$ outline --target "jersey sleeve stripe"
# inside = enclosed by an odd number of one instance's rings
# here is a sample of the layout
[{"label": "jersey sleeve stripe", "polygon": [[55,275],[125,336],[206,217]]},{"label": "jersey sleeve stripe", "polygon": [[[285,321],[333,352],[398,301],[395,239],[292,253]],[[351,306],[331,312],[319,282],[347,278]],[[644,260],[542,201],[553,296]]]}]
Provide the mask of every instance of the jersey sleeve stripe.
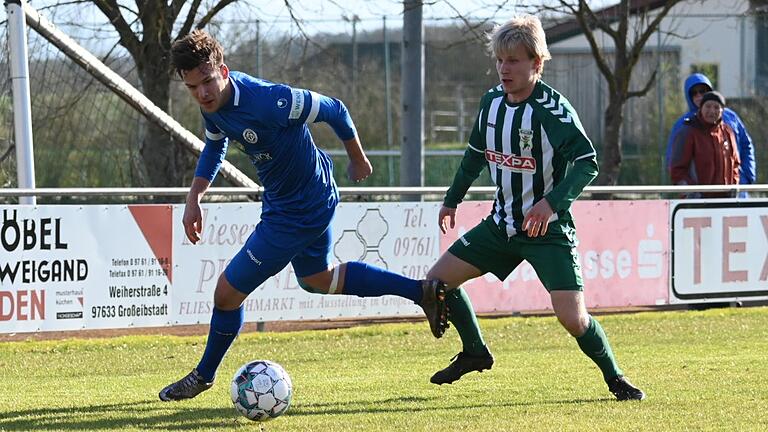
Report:
[{"label": "jersey sleeve stripe", "polygon": [[473,150],[479,153],[485,153],[484,150],[481,150],[476,148],[470,144],[468,144],[468,147]]},{"label": "jersey sleeve stripe", "polygon": [[233,102],[234,106],[239,106],[240,92],[239,88],[233,79],[230,78],[234,92],[234,98]]},{"label": "jersey sleeve stripe", "polygon": [[308,91],[311,96],[311,108],[305,123],[313,123],[317,117],[320,107],[320,95],[313,91]]},{"label": "jersey sleeve stripe", "polygon": [[215,133],[210,131],[206,129],[205,132],[205,137],[213,141],[217,141],[221,140],[225,138],[225,135],[221,133]]},{"label": "jersey sleeve stripe", "polygon": [[574,162],[581,159],[592,158],[590,157],[596,156],[596,152],[594,151],[592,152],[591,152],[575,158],[574,161]]}]

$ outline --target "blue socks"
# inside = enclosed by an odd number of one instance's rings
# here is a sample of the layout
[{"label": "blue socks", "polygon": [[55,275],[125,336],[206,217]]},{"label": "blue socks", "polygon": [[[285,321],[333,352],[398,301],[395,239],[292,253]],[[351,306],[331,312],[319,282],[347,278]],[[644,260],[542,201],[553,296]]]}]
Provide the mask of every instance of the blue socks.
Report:
[{"label": "blue socks", "polygon": [[210,328],[205,350],[202,358],[196,369],[199,375],[208,382],[213,382],[217,370],[225,354],[240,332],[244,319],[244,310],[242,306],[237,310],[226,311],[214,307],[211,320]]},{"label": "blue socks", "polygon": [[416,303],[420,302],[423,294],[421,281],[410,279],[398,274],[360,262],[348,262],[346,265],[346,271],[344,281],[344,289],[343,294],[355,295],[361,297],[375,297],[385,295],[395,295],[409,299]]},{"label": "blue socks", "polygon": [[[344,282],[344,294],[355,295],[361,297],[375,297],[385,295],[395,295],[409,299],[415,303],[419,303],[422,299],[422,281],[410,279],[401,275],[360,262],[347,262]],[[204,353],[196,369],[199,375],[208,382],[212,382],[225,354],[239,333],[244,321],[244,311],[242,305],[239,309],[231,311],[224,311],[214,307],[212,315],[209,333]]]}]

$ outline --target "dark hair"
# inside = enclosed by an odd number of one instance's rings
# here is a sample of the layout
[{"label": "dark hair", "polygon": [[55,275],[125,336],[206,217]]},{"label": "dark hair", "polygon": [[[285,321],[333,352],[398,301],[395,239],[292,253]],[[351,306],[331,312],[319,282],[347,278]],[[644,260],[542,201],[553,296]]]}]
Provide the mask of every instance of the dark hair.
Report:
[{"label": "dark hair", "polygon": [[703,95],[701,102],[701,106],[703,106],[705,102],[710,101],[715,101],[723,107],[727,106],[726,105],[726,101],[723,95],[716,91],[709,91]]},{"label": "dark hair", "polygon": [[202,64],[209,63],[215,67],[223,64],[223,48],[216,39],[206,32],[197,28],[182,38],[174,42],[171,49],[171,65],[180,77],[182,72],[194,69]]}]

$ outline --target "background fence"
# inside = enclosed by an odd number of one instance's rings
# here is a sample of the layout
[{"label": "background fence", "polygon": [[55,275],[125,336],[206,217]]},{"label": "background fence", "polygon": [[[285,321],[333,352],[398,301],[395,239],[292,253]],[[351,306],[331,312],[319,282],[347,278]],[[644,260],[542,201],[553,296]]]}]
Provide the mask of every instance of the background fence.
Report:
[{"label": "background fence", "polygon": [[[226,59],[231,68],[344,99],[351,110],[365,147],[374,150],[400,150],[400,101],[401,17],[383,17],[379,29],[343,34],[306,34],[297,27],[285,33],[277,32],[261,19],[240,18],[212,22],[208,29],[221,40],[230,42]],[[151,186],[144,177],[138,150],[147,128],[145,119],[30,29],[29,41],[33,126],[38,187],[112,187]],[[428,154],[425,163],[425,186],[447,185],[451,181],[474,120],[479,99],[487,89],[497,84],[493,63],[485,52],[482,34],[490,28],[490,23],[469,23],[458,20],[425,20],[425,135]],[[669,41],[650,45],[639,61],[632,85],[639,88],[658,68],[658,84],[644,97],[631,99],[627,105],[623,136],[625,157],[620,184],[666,184],[660,158],[672,123],[683,111],[679,48]],[[576,108],[599,153],[607,87],[589,51],[552,48],[553,60],[546,65],[543,79],[564,93]],[[57,9],[40,11],[58,26],[104,60],[108,65],[138,86],[134,64],[122,48],[108,41],[116,39],[109,26],[84,23],[75,13]],[[11,86],[8,63],[7,25],[1,25],[0,38],[3,42],[0,68],[0,187],[14,187],[16,183]],[[768,126],[763,120],[768,113],[765,103],[755,97],[729,101],[740,112],[755,140],[759,161],[764,160]],[[202,131],[198,110],[178,81],[172,87],[170,114],[195,133]],[[397,155],[371,156],[376,170],[367,184],[374,186],[399,186],[399,163]],[[320,147],[341,150],[341,144],[326,125],[315,125],[312,130]],[[247,158],[232,151],[227,158],[249,175],[256,176]],[[344,155],[336,155],[337,166],[344,167]],[[483,175],[476,185],[490,184]],[[339,24],[350,23],[348,18],[339,18]],[[432,154],[444,150],[455,150],[443,155]],[[342,185],[347,184],[342,175],[336,175]]]}]

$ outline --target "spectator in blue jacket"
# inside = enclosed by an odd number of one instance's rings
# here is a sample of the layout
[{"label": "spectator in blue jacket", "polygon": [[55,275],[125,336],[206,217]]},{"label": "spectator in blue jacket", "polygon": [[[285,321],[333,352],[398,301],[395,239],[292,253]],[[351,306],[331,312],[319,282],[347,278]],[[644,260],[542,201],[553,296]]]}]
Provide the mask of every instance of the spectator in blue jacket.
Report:
[{"label": "spectator in blue jacket", "polygon": [[[744,124],[736,112],[726,107],[723,113],[723,120],[734,132],[737,142],[737,147],[741,162],[740,169],[740,184],[752,184],[756,182],[756,168],[754,146],[751,138]],[[710,80],[704,75],[700,73],[694,73],[687,78],[684,85],[685,95],[689,111],[679,118],[672,127],[666,150],[665,160],[668,169],[670,168],[672,152],[676,137],[684,127],[684,122],[688,119],[695,117],[704,93],[713,90]],[[739,197],[747,197],[746,192],[742,192]]]}]

